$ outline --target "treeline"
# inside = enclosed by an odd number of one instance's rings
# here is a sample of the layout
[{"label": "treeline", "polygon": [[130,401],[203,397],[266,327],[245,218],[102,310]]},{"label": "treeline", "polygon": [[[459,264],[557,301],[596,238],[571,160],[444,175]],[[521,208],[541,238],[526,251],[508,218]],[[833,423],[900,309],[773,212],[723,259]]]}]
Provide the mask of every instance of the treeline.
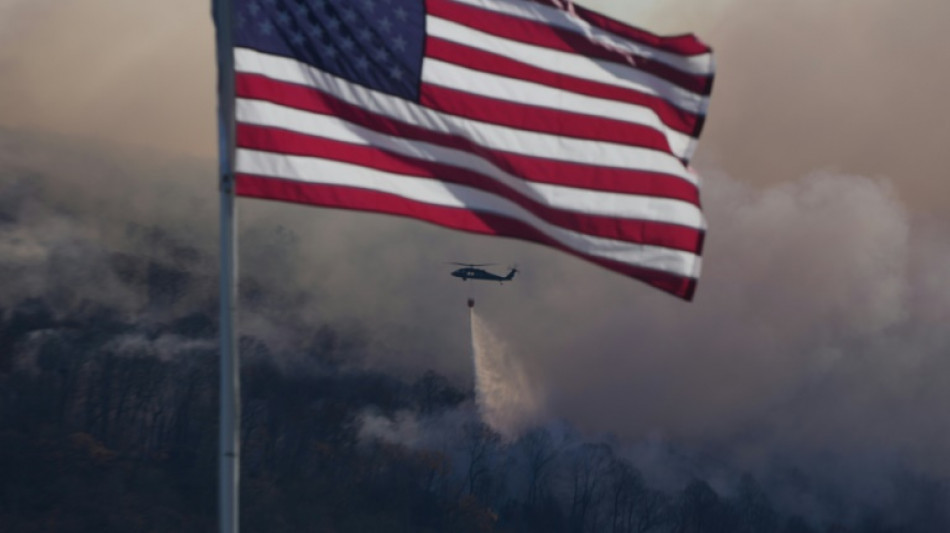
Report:
[{"label": "treeline", "polygon": [[[716,533],[916,533],[949,531],[946,484],[920,481],[903,488],[909,504],[898,510],[846,509],[820,516],[786,516],[752,477],[741,477],[727,489],[717,490],[704,478],[661,491],[613,446],[539,428],[510,443],[479,421],[472,407],[472,394],[431,371],[410,382],[354,365],[368,346],[357,329],[287,323],[298,296],[242,280],[242,308],[267,315],[270,323],[280,323],[284,353],[272,353],[266,338],[242,337],[242,529],[248,532]],[[217,463],[217,364],[215,281],[208,256],[159,229],[130,226],[126,236],[149,254],[117,252],[96,248],[97,242],[69,242],[49,251],[43,296],[0,303],[0,532],[203,532],[215,530]],[[19,279],[5,275],[0,288],[13,287]],[[4,270],[22,275],[29,271],[21,267]]]},{"label": "treeline", "polygon": [[[638,470],[609,445],[566,440],[540,428],[510,443],[471,416],[471,395],[431,371],[413,382],[340,364],[350,340],[326,327],[307,344],[309,363],[292,372],[277,368],[263,343],[250,337],[241,340],[246,362],[242,370],[242,526],[246,532],[323,532],[754,533],[903,533],[947,530],[945,485],[927,485],[916,511],[900,517],[868,511],[848,525],[781,514],[755,480],[746,475],[729,494],[721,494],[700,478],[671,493],[650,486]],[[43,300],[33,299],[0,311],[0,532],[128,532],[209,531],[215,529],[217,418],[217,355],[213,320],[202,312],[143,327],[92,303],[63,319]],[[407,421],[415,434],[389,437],[368,429],[370,423]]]}]

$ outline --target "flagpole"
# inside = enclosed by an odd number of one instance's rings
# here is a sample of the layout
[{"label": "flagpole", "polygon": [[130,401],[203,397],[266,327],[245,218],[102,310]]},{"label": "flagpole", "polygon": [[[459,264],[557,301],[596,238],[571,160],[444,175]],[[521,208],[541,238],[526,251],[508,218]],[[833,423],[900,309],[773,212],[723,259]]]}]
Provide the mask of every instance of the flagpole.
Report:
[{"label": "flagpole", "polygon": [[230,0],[211,0],[216,29],[216,45],[218,73],[218,108],[220,195],[220,270],[219,289],[220,311],[219,327],[220,341],[219,432],[219,470],[218,495],[219,533],[238,533],[239,529],[240,415],[240,377],[237,347],[237,256],[236,211],[233,168],[234,152],[234,81],[232,15]]}]

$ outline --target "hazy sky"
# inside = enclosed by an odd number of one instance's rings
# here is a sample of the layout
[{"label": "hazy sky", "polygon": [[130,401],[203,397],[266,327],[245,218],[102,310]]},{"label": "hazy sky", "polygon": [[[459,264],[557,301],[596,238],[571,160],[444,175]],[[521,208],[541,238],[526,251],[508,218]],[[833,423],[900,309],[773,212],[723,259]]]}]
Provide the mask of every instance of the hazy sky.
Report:
[{"label": "hazy sky", "polygon": [[[790,453],[837,453],[875,463],[884,457],[950,475],[950,429],[943,414],[950,399],[950,248],[948,244],[950,184],[943,157],[950,134],[950,107],[947,103],[950,3],[943,0],[649,0],[599,0],[586,3],[625,21],[668,32],[695,31],[716,50],[718,71],[707,128],[698,150],[697,167],[706,180],[704,195],[710,228],[703,275],[695,304],[686,304],[597,268],[532,245],[462,235],[407,221],[253,202],[242,202],[246,224],[290,226],[301,244],[294,278],[302,290],[318,292],[323,307],[313,317],[344,317],[380,323],[383,340],[379,364],[394,367],[432,367],[458,376],[470,371],[464,299],[469,289],[446,277],[445,260],[519,262],[525,271],[514,284],[476,287],[481,314],[523,359],[526,370],[548,394],[550,411],[597,431],[611,431],[632,439],[657,434],[686,441],[723,443],[751,463]],[[213,37],[208,3],[194,0],[0,0],[0,127],[98,139],[211,160],[215,148]],[[169,179],[169,194],[214,196],[214,177]],[[129,176],[109,182],[109,199],[156,187]],[[266,272],[250,257],[245,270],[267,277]],[[118,200],[102,209],[121,214],[126,207]],[[65,179],[75,188],[83,185],[78,173]],[[198,215],[214,223],[214,212]]]},{"label": "hazy sky", "polygon": [[[774,184],[820,168],[893,180],[902,199],[922,208],[937,210],[950,195],[942,147],[950,132],[950,106],[943,105],[950,69],[941,68],[950,38],[943,25],[950,17],[950,3],[940,0],[797,0],[792,2],[775,0],[598,0],[587,4],[623,20],[663,32],[695,31],[716,49],[719,71],[708,126],[699,153],[698,165],[719,167],[745,182]],[[179,152],[209,156],[214,150],[213,36],[207,1],[181,0],[147,3],[123,0],[0,0],[0,62],[4,74],[0,82],[0,124],[47,129],[97,136]]]}]

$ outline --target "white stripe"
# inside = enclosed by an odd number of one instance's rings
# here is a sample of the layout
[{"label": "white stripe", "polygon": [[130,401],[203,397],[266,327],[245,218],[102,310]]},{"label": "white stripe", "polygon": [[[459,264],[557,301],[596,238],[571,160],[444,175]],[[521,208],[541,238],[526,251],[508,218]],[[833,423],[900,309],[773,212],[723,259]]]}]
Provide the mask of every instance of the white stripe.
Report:
[{"label": "white stripe", "polygon": [[703,76],[711,75],[714,71],[711,53],[687,56],[661,50],[629,39],[591,25],[580,18],[562,10],[530,2],[501,0],[453,0],[458,2],[498,13],[514,16],[524,19],[572,31],[583,35],[593,41],[605,44],[609,47],[629,52],[648,59],[663,63],[686,73]]},{"label": "white stripe", "polygon": [[[605,142],[569,138],[521,130],[459,117],[433,110],[407,100],[358,85],[293,59],[261,53],[254,50],[235,48],[235,68],[237,72],[260,74],[276,80],[304,85],[334,95],[342,100],[377,114],[435,132],[459,136],[486,148],[534,157],[605,167],[662,173],[682,178],[696,185],[696,180],[673,154],[660,151]],[[530,95],[525,95],[525,100],[530,101]]]},{"label": "white stripe", "polygon": [[422,75],[423,82],[469,93],[524,104],[524,94],[530,94],[530,105],[548,108],[557,111],[563,111],[617,120],[649,127],[664,135],[674,155],[683,159],[689,159],[695,146],[695,138],[675,130],[664,124],[654,110],[650,107],[583,95],[553,87],[470,69],[432,58],[425,58],[423,62]]},{"label": "white stripe", "polygon": [[659,77],[632,67],[609,61],[586,57],[544,47],[519,42],[491,35],[448,20],[429,15],[427,19],[427,30],[428,34],[442,39],[502,56],[554,72],[633,90],[662,98],[679,108],[695,114],[702,114],[708,105],[708,98],[697,93],[687,90]]},{"label": "white stripe", "polygon": [[239,148],[236,152],[236,172],[290,179],[309,183],[351,187],[392,194],[414,201],[435,205],[497,214],[526,223],[566,246],[586,254],[692,278],[698,277],[701,260],[695,254],[652,245],[641,245],[586,235],[549,224],[507,199],[472,188],[431,179],[412,177],[385,172],[358,165],[317,158],[284,155]]},{"label": "white stripe", "polygon": [[704,230],[705,222],[699,207],[688,202],[672,199],[592,190],[526,181],[508,174],[477,155],[463,151],[381,133],[344,120],[338,117],[308,112],[265,101],[238,99],[235,108],[236,122],[279,128],[356,145],[368,146],[422,160],[468,169],[501,183],[527,198],[556,209],[595,215],[675,224]]}]

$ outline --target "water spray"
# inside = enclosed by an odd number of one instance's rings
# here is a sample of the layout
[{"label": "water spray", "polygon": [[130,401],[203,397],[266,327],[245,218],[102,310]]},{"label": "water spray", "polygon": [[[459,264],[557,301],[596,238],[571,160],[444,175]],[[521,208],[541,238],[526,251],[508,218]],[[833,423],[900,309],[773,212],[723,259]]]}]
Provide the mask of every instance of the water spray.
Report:
[{"label": "water spray", "polygon": [[519,358],[514,354],[509,345],[498,337],[474,310],[474,298],[468,298],[470,317],[474,375],[475,379],[476,404],[482,420],[506,439],[515,439],[525,431],[541,421],[544,402],[544,396],[534,382],[529,379]]}]

